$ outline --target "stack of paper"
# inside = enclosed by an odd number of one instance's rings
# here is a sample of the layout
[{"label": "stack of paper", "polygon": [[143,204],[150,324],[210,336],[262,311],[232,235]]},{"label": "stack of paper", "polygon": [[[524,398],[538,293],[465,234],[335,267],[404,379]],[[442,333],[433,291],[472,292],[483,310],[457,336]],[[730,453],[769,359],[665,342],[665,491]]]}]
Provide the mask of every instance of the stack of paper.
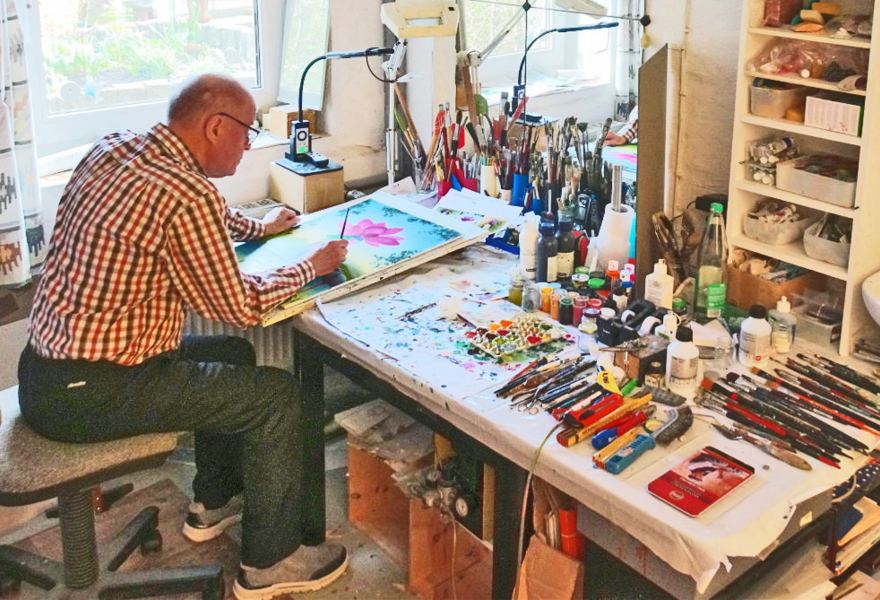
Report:
[{"label": "stack of paper", "polygon": [[868,497],[864,497],[855,504],[854,508],[862,513],[862,518],[839,540],[838,544],[840,549],[837,555],[837,563],[834,570],[837,574],[843,572],[872,547],[880,541],[880,507]]}]

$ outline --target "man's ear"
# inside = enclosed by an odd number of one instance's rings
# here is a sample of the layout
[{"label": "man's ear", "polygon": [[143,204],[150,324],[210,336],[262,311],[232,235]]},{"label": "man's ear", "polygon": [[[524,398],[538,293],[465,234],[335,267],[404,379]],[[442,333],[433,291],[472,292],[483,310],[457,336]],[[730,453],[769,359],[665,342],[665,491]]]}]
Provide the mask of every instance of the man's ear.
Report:
[{"label": "man's ear", "polygon": [[208,141],[213,144],[218,143],[223,125],[223,119],[219,114],[215,114],[207,119],[204,126],[205,136]]}]

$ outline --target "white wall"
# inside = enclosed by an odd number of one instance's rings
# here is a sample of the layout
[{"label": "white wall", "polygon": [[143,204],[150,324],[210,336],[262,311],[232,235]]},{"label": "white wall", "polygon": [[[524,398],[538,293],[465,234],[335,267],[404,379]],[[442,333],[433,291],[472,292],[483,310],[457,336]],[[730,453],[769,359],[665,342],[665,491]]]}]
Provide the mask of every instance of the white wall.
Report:
[{"label": "white wall", "polygon": [[728,192],[738,44],[741,2],[728,0],[646,0],[646,11],[653,23],[647,28],[651,43],[646,52],[646,59],[667,43],[674,51],[671,58],[673,74],[680,79],[670,83],[670,88],[680,90],[680,102],[671,101],[669,108],[669,147],[673,150],[670,189],[674,197],[667,199],[668,205],[677,214],[698,195],[714,192]]}]

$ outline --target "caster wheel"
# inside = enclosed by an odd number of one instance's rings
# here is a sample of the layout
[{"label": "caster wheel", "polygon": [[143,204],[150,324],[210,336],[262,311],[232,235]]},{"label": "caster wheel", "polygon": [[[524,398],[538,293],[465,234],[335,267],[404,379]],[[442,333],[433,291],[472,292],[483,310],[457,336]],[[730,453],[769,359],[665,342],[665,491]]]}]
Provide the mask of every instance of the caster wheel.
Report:
[{"label": "caster wheel", "polygon": [[20,588],[21,580],[12,576],[8,575],[4,573],[0,573],[0,595],[5,595],[16,591]]},{"label": "caster wheel", "polygon": [[158,553],[162,550],[162,537],[159,531],[154,529],[149,533],[140,546],[141,554],[145,556]]}]

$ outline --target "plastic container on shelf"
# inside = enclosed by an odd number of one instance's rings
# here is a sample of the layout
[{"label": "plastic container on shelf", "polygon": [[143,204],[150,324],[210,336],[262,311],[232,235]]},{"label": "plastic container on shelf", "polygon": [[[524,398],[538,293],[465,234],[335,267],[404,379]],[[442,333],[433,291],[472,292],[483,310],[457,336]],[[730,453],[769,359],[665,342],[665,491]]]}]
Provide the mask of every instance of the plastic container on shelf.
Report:
[{"label": "plastic container on shelf", "polygon": [[802,238],[805,230],[819,220],[820,216],[810,216],[797,221],[777,223],[762,221],[758,219],[750,212],[743,218],[743,232],[747,237],[770,245],[785,245],[796,241]]},{"label": "plastic container on shelf", "polygon": [[781,190],[788,191],[843,207],[853,207],[855,202],[856,181],[858,170],[858,161],[834,155],[816,154],[804,156],[788,161],[776,164],[776,187]]},{"label": "plastic container on shelf", "polygon": [[803,240],[805,253],[808,257],[827,262],[840,267],[847,268],[848,264],[850,248],[851,244],[847,243],[836,242],[818,237],[818,234],[821,226],[821,222],[816,222],[805,230]]},{"label": "plastic container on shelf", "polygon": [[804,105],[807,89],[802,86],[797,86],[787,89],[777,89],[773,87],[765,87],[753,85],[750,88],[750,113],[756,116],[768,118],[785,118],[787,109]]}]

